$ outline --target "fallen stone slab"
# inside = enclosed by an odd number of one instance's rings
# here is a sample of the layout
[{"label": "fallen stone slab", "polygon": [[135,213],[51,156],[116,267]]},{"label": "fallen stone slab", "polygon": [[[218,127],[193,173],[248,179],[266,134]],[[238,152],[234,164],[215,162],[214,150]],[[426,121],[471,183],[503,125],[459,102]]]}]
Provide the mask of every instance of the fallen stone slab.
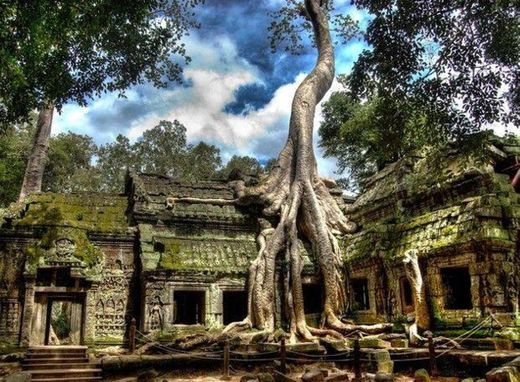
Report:
[{"label": "fallen stone slab", "polygon": [[344,372],[340,372],[338,373],[334,373],[325,378],[325,382],[348,382],[349,380],[348,373]]},{"label": "fallen stone slab", "polygon": [[301,378],[302,382],[324,382],[325,378],[321,370],[319,369],[309,369],[303,374]]},{"label": "fallen stone slab", "polygon": [[428,371],[425,369],[417,369],[414,374],[414,378],[415,382],[431,382],[431,380]]},{"label": "fallen stone slab", "polygon": [[520,382],[520,357],[518,357],[513,360],[509,362],[502,366],[493,369],[486,374],[486,382]]},{"label": "fallen stone slab", "polygon": [[273,373],[273,376],[275,380],[275,382],[299,382],[296,380],[291,378],[280,372],[275,370]]}]

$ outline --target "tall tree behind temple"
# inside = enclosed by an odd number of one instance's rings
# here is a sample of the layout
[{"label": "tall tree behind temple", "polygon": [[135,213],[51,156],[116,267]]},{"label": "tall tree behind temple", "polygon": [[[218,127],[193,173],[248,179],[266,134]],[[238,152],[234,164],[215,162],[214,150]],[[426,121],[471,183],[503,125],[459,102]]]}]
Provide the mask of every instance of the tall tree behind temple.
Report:
[{"label": "tall tree behind temple", "polygon": [[32,150],[28,161],[20,196],[22,200],[27,193],[40,191],[46,159],[54,109],[60,110],[65,101],[86,105],[88,100],[108,91],[123,94],[129,86],[147,81],[158,87],[165,85],[167,81],[181,81],[182,62],[189,62],[182,39],[194,24],[192,8],[203,0],[154,0],[125,2],[109,0],[95,0],[81,3],[43,0],[26,2],[10,1],[2,3],[0,7],[0,68],[0,95],[3,121],[19,121],[27,118],[31,110],[38,109],[40,113]]},{"label": "tall tree behind temple", "polygon": [[70,192],[92,190],[98,188],[100,180],[94,170],[93,159],[96,154],[97,148],[90,136],[75,134],[70,132],[61,134],[50,138],[49,151],[49,160],[43,175],[43,190],[54,192]]},{"label": "tall tree behind temple", "polygon": [[198,144],[189,146],[187,151],[186,166],[185,170],[183,174],[183,179],[187,181],[206,180],[217,178],[218,174],[218,169],[222,166],[222,161],[220,155],[220,151],[216,146],[207,144],[203,142],[199,142]]},{"label": "tall tree behind temple", "polygon": [[167,121],[163,120],[152,129],[148,130],[143,133],[142,138],[135,143],[135,151],[138,159],[137,162],[138,166],[137,170],[143,172],[159,174],[168,176],[178,179],[182,178],[186,164],[187,146],[186,127],[176,120],[172,121]]},{"label": "tall tree behind temple", "polygon": [[243,175],[251,175],[256,176],[263,172],[263,169],[259,161],[255,158],[247,156],[242,156],[234,155],[227,163],[225,167],[220,171],[220,177],[223,179],[227,179],[230,175],[232,171],[239,171]]}]

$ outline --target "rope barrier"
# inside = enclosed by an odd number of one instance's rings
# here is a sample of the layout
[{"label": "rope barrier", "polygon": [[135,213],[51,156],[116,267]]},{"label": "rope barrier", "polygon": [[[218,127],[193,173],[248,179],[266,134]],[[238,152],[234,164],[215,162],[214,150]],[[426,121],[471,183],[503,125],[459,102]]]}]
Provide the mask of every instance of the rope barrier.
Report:
[{"label": "rope barrier", "polygon": [[[157,342],[145,334],[137,330],[136,333],[139,337],[136,336],[136,341],[146,344],[147,343],[151,344],[158,350],[168,354],[176,354],[183,355],[190,359],[208,360],[215,361],[221,361],[225,358],[222,357],[223,351],[217,350],[209,352],[199,353],[174,348]],[[287,360],[296,362],[307,361],[330,361],[342,363],[354,361],[352,350],[333,354],[310,354],[289,350],[287,350]],[[279,351],[273,351],[250,353],[243,353],[235,351],[230,351],[229,354],[236,355],[228,361],[243,363],[268,362],[273,361],[279,353]],[[457,343],[436,356],[437,359],[452,351],[481,328],[489,321],[494,318],[490,315],[475,326],[452,340]],[[401,358],[404,356],[416,354],[419,352],[411,350],[392,354],[401,357],[391,359],[395,362],[407,362],[426,361],[431,358],[422,356],[414,358]],[[365,358],[360,358],[359,362],[375,362],[375,359]],[[248,358],[237,358],[238,355],[244,355]]]},{"label": "rope barrier", "polygon": [[461,339],[458,343],[454,345],[450,348],[435,357],[437,359],[444,355],[448,353],[457,347],[468,338],[482,327],[483,327],[486,322],[492,318],[491,316],[488,316],[473,328],[462,334],[454,339],[452,340],[455,341]]}]

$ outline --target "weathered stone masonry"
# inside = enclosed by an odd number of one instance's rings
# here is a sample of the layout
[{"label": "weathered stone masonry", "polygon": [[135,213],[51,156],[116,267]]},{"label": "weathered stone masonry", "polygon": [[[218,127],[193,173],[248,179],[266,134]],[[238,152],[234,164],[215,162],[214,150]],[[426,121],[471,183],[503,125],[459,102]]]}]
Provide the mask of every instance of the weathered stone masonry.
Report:
[{"label": "weathered stone masonry", "polygon": [[[142,332],[167,334],[190,328],[214,328],[242,318],[246,313],[248,268],[258,251],[257,236],[260,229],[256,211],[226,203],[204,202],[209,199],[233,200],[234,195],[228,184],[220,182],[181,183],[157,175],[133,174],[128,177],[125,195],[81,194],[44,194],[31,196],[24,208],[6,215],[0,229],[0,340],[24,345],[52,343],[59,335],[59,313],[67,312],[67,341],[78,343],[123,343],[131,317],[135,317]],[[432,319],[436,326],[461,325],[467,320],[477,319],[489,312],[518,312],[520,199],[510,181],[519,167],[520,146],[494,140],[482,162],[469,159],[454,150],[410,156],[385,168],[370,180],[364,193],[348,205],[347,212],[361,227],[357,233],[341,240],[351,299],[348,314],[360,322],[399,321],[414,313],[410,287],[401,262],[408,250],[418,250]],[[309,319],[318,322],[321,303],[319,281],[310,248],[302,242],[302,252],[305,258],[304,279],[305,306]],[[283,326],[283,304],[278,302],[277,322]],[[170,202],[184,197],[197,198],[189,202]],[[338,197],[342,196],[337,190],[331,190]]]}]

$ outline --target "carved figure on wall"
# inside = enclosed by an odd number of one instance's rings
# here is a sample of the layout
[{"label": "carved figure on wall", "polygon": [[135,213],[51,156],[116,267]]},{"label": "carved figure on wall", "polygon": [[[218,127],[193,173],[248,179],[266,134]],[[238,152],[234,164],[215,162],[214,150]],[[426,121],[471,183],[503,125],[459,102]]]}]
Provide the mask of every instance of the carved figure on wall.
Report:
[{"label": "carved figure on wall", "polygon": [[519,293],[518,291],[519,285],[518,281],[518,277],[513,274],[513,272],[512,272],[508,275],[508,279],[506,289],[509,301],[509,303],[513,309],[512,310],[513,312],[517,312],[519,311],[518,300]]},{"label": "carved figure on wall", "polygon": [[392,287],[389,291],[388,296],[388,304],[387,308],[388,316],[390,321],[394,319],[393,318],[396,312],[397,302],[395,291]]},{"label": "carved figure on wall", "polygon": [[71,240],[67,238],[61,238],[55,241],[56,256],[60,259],[67,259],[73,256],[75,252],[76,247],[74,242]]},{"label": "carved figure on wall", "polygon": [[154,298],[152,305],[149,310],[148,316],[149,320],[149,326],[151,330],[158,330],[159,328],[161,331],[164,327],[164,305],[161,299],[157,294]]},{"label": "carved figure on wall", "polygon": [[81,264],[80,260],[75,257],[74,256],[76,250],[76,246],[73,240],[65,237],[57,239],[54,243],[54,248],[51,253],[47,261],[52,265],[59,265],[64,264],[68,265],[73,264],[78,266]]}]

